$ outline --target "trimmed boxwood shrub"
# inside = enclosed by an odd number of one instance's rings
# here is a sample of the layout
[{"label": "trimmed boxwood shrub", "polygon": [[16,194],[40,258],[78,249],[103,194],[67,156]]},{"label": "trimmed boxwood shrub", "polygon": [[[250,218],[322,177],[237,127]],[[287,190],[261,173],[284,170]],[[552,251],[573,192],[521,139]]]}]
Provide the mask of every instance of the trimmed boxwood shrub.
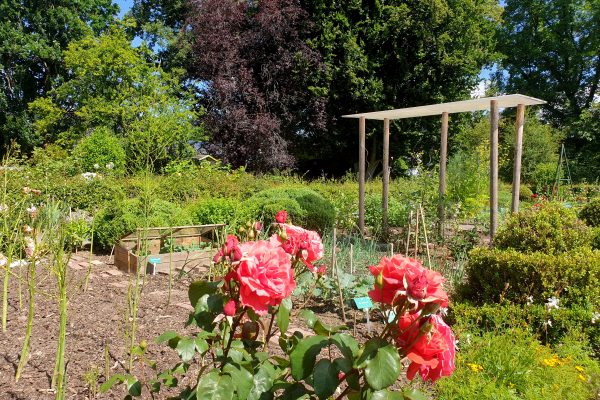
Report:
[{"label": "trimmed boxwood shrub", "polygon": [[308,229],[319,230],[321,231],[329,227],[333,226],[335,218],[335,210],[333,204],[318,193],[310,189],[304,188],[286,187],[264,190],[256,194],[246,201],[244,205],[247,211],[256,218],[266,222],[273,221],[276,213],[282,209],[286,210],[292,222],[297,225],[300,225]]},{"label": "trimmed boxwood shrub", "polygon": [[581,210],[579,216],[588,226],[595,227],[600,227],[600,197],[597,197],[585,205]]},{"label": "trimmed boxwood shrub", "polygon": [[238,199],[220,198],[204,198],[206,199],[201,199],[187,206],[186,209],[191,216],[194,224],[230,224],[235,220],[236,214],[236,209],[239,204]]},{"label": "trimmed boxwood shrub", "polygon": [[132,232],[136,229],[144,226],[151,227],[159,227],[189,225],[192,223],[191,217],[177,205],[169,202],[157,199],[149,202],[148,218],[147,222],[145,221],[143,204],[140,199],[136,198],[111,203],[108,207],[100,211],[97,215],[94,221],[94,233],[95,241],[102,249],[110,249],[121,237]]},{"label": "trimmed boxwood shrub", "polygon": [[572,209],[568,209],[559,204],[551,203],[542,203],[516,214],[512,215],[499,230],[494,239],[494,246],[499,249],[512,249],[524,252],[534,252],[538,251],[553,254],[557,254],[590,245],[591,237],[590,229],[580,220]]},{"label": "trimmed boxwood shrub", "polygon": [[505,300],[523,304],[527,302],[528,296],[533,296],[534,302],[542,303],[552,296],[560,297],[562,303],[569,306],[575,305],[600,304],[600,251],[583,248],[556,255],[541,253],[521,253],[512,249],[508,250],[477,248],[472,251],[466,268],[468,282],[460,288],[459,292],[463,297],[478,303],[499,302]]}]

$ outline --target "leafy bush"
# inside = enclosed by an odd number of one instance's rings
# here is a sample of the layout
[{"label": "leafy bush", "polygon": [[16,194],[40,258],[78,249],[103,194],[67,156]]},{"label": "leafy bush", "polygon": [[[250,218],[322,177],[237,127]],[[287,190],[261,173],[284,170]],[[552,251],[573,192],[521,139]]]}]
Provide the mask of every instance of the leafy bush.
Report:
[{"label": "leafy bush", "polygon": [[91,231],[87,221],[83,218],[76,218],[66,222],[64,227],[65,237],[65,246],[69,251],[73,251],[81,248],[85,240],[89,239]]},{"label": "leafy bush", "polygon": [[597,249],[600,250],[600,227],[596,227],[598,228],[593,228],[593,235],[592,244],[591,244],[593,249]]},{"label": "leafy bush", "polygon": [[480,211],[482,207],[486,202],[488,189],[488,176],[487,165],[485,161],[487,154],[484,147],[480,146],[473,151],[471,149],[467,150],[462,150],[453,155],[448,162],[448,189],[447,200],[456,203],[460,204],[460,214],[467,216],[473,216]]},{"label": "leafy bush", "polygon": [[502,332],[515,328],[524,329],[541,340],[543,344],[556,346],[563,342],[573,332],[582,332],[590,344],[594,353],[595,357],[600,357],[600,320],[594,319],[595,308],[588,306],[561,307],[548,311],[544,304],[536,303],[521,305],[512,303],[494,304],[489,304],[474,306],[470,304],[456,302],[449,308],[448,321],[460,337],[469,334],[483,334],[487,332]]},{"label": "leafy bush", "polygon": [[253,214],[254,218],[269,221],[274,220],[275,214],[284,208],[295,225],[302,225],[309,229],[323,230],[334,225],[335,217],[335,210],[331,202],[315,191],[306,188],[280,187],[281,188],[270,189],[259,192],[246,201],[245,205],[246,209]]},{"label": "leafy bush", "polygon": [[125,194],[120,182],[116,179],[107,177],[88,180],[80,176],[76,176],[66,181],[60,186],[56,187],[50,194],[58,196],[66,202],[71,208],[85,210],[92,212],[101,208],[108,203],[125,199]]},{"label": "leafy bush", "polygon": [[600,388],[597,381],[600,377],[600,367],[597,362],[589,357],[584,347],[574,339],[570,339],[564,344],[554,350],[541,344],[522,329],[515,328],[501,333],[492,332],[481,335],[471,335],[467,338],[463,336],[459,337],[461,351],[457,357],[456,368],[454,375],[438,382],[436,386],[437,399],[479,399],[510,400],[525,399],[529,400],[548,399],[593,399],[598,395]]},{"label": "leafy bush", "polygon": [[520,184],[519,195],[519,199],[522,201],[531,201],[532,199],[533,193],[531,189],[527,186],[522,184],[521,186]]},{"label": "leafy bush", "polygon": [[[89,171],[93,172],[97,169],[104,172],[113,172],[119,174],[123,173],[125,169],[125,161],[126,159],[125,152],[118,138],[107,128],[103,127],[95,128],[92,134],[82,139],[76,146],[73,151],[73,156],[82,171]],[[106,166],[112,163],[112,169]]]},{"label": "leafy bush", "polygon": [[590,245],[591,233],[582,221],[578,220],[575,212],[558,204],[550,203],[542,203],[531,208],[510,216],[505,223],[499,230],[494,240],[495,246],[499,249],[512,249],[525,252],[531,252],[540,251],[552,254],[557,254],[584,246]]},{"label": "leafy bush", "polygon": [[527,302],[527,298],[532,295],[534,302],[543,302],[548,298],[553,296],[560,297],[563,303],[570,305],[591,303],[600,304],[600,251],[583,248],[556,255],[541,253],[521,253],[512,249],[508,250],[477,248],[470,253],[470,259],[466,267],[468,280],[459,292],[466,298],[481,303],[497,302],[507,300],[523,304]]},{"label": "leafy bush", "polygon": [[181,208],[174,204],[163,200],[153,200],[148,204],[147,221],[146,218],[143,203],[139,198],[115,202],[99,212],[94,222],[95,230],[95,241],[101,248],[110,249],[121,237],[132,232],[137,228],[146,226],[151,227],[158,227],[188,225],[192,222],[190,216],[184,212]]},{"label": "leafy bush", "polygon": [[585,205],[581,210],[579,216],[588,226],[596,227],[600,227],[600,197],[594,199]]},{"label": "leafy bush", "polygon": [[[382,228],[382,199],[381,194],[368,194],[365,199],[365,221],[366,225],[373,227],[375,233],[381,232]],[[407,226],[409,209],[408,211],[408,203],[402,203],[393,197],[389,197],[388,202],[388,222],[389,226],[396,227]]]},{"label": "leafy bush", "polygon": [[232,223],[236,215],[236,207],[239,203],[236,199],[218,198],[207,198],[205,199],[201,199],[189,205],[186,209],[191,216],[194,224],[220,224],[218,223],[228,224]]}]

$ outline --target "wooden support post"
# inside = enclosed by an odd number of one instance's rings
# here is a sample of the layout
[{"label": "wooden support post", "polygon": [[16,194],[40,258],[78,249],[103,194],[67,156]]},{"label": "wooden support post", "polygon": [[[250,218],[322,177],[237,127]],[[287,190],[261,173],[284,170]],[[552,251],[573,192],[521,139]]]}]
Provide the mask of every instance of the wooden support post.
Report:
[{"label": "wooden support post", "polygon": [[448,124],[448,112],[444,112],[442,115],[441,132],[440,155],[439,180],[439,194],[438,215],[439,223],[438,227],[439,231],[439,235],[442,239],[444,234],[445,210],[446,180],[447,152]]},{"label": "wooden support post", "polygon": [[365,117],[360,117],[359,120],[359,228],[361,235],[365,235],[365,168],[366,136],[366,129],[365,125],[366,121]]},{"label": "wooden support post", "polygon": [[513,179],[511,212],[516,214],[519,210],[520,183],[521,173],[522,146],[523,134],[524,120],[525,108],[525,104],[518,104],[517,110],[515,128],[515,143],[514,156]]},{"label": "wooden support post", "polygon": [[388,208],[389,186],[389,177],[390,173],[389,162],[389,149],[390,121],[386,118],[384,121],[383,144],[383,170],[382,205],[382,223],[383,233],[384,237],[387,237],[388,231]]},{"label": "wooden support post", "polygon": [[490,242],[492,242],[495,235],[498,223],[498,136],[499,114],[499,109],[497,100],[491,100],[490,109],[490,191]]}]

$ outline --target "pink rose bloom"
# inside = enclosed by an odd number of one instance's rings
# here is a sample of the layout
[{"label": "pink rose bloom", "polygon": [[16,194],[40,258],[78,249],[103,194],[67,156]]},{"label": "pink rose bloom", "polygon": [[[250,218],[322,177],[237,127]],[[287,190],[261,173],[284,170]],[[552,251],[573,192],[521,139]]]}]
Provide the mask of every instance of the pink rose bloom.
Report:
[{"label": "pink rose bloom", "polygon": [[443,289],[443,285],[444,279],[440,273],[424,268],[417,259],[407,258],[397,254],[391,258],[383,257],[378,265],[369,267],[371,272],[376,278],[380,276],[380,285],[376,284],[374,289],[369,292],[369,296],[375,301],[390,305],[401,300],[406,299],[413,304],[413,308],[420,309],[424,307],[426,303],[440,303],[440,307],[448,307],[448,298],[447,294]]},{"label": "pink rose bloom", "polygon": [[420,318],[418,314],[406,314],[399,319],[400,334],[397,340],[398,346],[406,351],[407,358],[411,361],[407,371],[407,379],[412,380],[418,371],[424,381],[429,379],[434,382],[443,376],[450,376],[455,368],[455,338],[451,329],[442,319],[440,315],[434,315],[410,326],[416,318]]},{"label": "pink rose bloom", "polygon": [[238,238],[234,235],[227,235],[226,241],[224,245],[217,253],[213,258],[213,261],[215,264],[223,261],[224,257],[228,257],[233,263],[240,260],[242,256],[241,250],[240,250]]},{"label": "pink rose bloom", "polygon": [[282,224],[286,222],[287,218],[287,212],[284,210],[278,211],[275,217],[276,222]]},{"label": "pink rose bloom", "polygon": [[279,245],[289,254],[293,256],[297,256],[310,270],[314,270],[312,263],[323,257],[324,253],[324,247],[318,232],[307,230],[300,227],[288,224],[281,224],[282,230],[283,228],[288,239],[284,240],[276,234],[270,238],[271,243]]},{"label": "pink rose bloom", "polygon": [[232,316],[235,315],[236,309],[236,304],[234,300],[230,300],[224,307],[224,314],[228,316]]},{"label": "pink rose bloom", "polygon": [[240,289],[240,303],[244,306],[251,307],[259,316],[267,313],[269,305],[276,306],[285,298],[291,294],[295,287],[294,275],[291,266],[290,256],[285,252],[281,246],[277,246],[268,241],[261,240],[244,243],[240,245],[243,256],[236,270],[236,279],[239,283]]}]

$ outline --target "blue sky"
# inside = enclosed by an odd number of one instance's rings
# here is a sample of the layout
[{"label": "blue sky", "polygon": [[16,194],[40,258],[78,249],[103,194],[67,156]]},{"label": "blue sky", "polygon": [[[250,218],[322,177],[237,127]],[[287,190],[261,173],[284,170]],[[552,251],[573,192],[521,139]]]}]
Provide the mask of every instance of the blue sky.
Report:
[{"label": "blue sky", "polygon": [[133,4],[133,0],[116,0],[113,2],[117,4],[118,6],[119,4],[120,10],[119,17],[121,17],[131,8]]}]

